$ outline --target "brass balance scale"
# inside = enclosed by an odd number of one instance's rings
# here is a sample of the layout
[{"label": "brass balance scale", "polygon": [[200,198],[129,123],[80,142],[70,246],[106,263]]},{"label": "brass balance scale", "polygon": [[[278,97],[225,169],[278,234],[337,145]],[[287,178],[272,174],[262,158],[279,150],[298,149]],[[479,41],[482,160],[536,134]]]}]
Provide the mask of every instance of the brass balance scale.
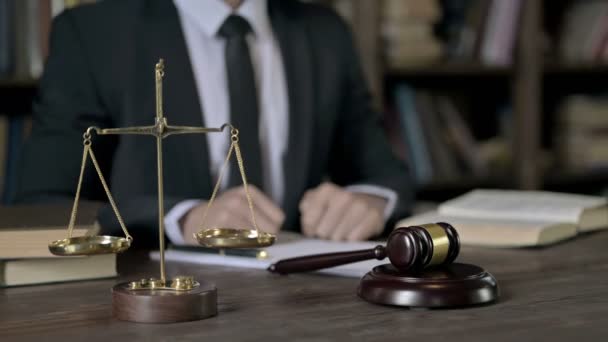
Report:
[{"label": "brass balance scale", "polygon": [[[100,129],[96,127],[89,127],[83,135],[83,156],[75,198],[67,231],[67,238],[51,242],[48,249],[55,255],[64,256],[90,255],[123,252],[129,248],[133,239],[126,227],[102,173],[92,148],[91,138],[93,133],[100,135],[150,135],[156,137],[157,147],[158,206],[158,225],[160,248],[160,278],[152,278],[118,284],[113,287],[112,292],[113,315],[118,319],[137,322],[156,323],[187,321],[207,318],[217,314],[217,291],[214,285],[205,281],[196,281],[192,276],[178,276],[172,279],[167,279],[165,271],[163,170],[162,140],[170,135],[185,134],[194,134],[222,132],[229,127],[231,143],[210,199],[203,215],[203,227],[208,212],[212,206],[232,155],[236,154],[237,162],[248,202],[252,227],[242,229],[230,227],[220,227],[204,228],[194,235],[198,242],[205,247],[228,249],[229,248],[262,248],[272,245],[276,239],[274,235],[260,231],[256,223],[254,205],[250,195],[238,138],[239,130],[229,124],[225,124],[218,128],[175,126],[168,125],[162,109],[162,79],[164,75],[164,62],[161,58],[155,67],[156,93],[156,113],[155,124],[151,126]],[[83,177],[87,159],[91,159],[111,206],[126,237],[108,236],[87,236],[73,237],[72,232],[77,214]]]}]

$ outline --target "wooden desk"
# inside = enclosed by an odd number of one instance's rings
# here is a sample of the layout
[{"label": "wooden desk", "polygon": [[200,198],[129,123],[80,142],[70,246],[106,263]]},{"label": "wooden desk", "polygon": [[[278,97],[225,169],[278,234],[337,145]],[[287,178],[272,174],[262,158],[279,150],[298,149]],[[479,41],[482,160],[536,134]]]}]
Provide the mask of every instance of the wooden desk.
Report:
[{"label": "wooden desk", "polygon": [[[607,341],[608,335],[608,232],[587,235],[546,249],[503,250],[463,248],[460,261],[481,264],[495,275],[501,288],[501,300],[495,305],[464,309],[441,310],[407,309],[372,305],[355,297],[358,280],[309,274],[281,277],[262,271],[168,263],[169,274],[190,274],[214,281],[219,287],[219,316],[201,321],[164,325],[137,324],[118,321],[112,318],[110,288],[117,279],[15,288],[0,290],[0,340],[73,341],[79,340],[132,341],[166,340],[219,341],[266,341],[270,340],[293,341],[303,340],[324,341],[342,340],[449,341],[559,341]],[[136,272],[125,271],[125,263],[138,263],[136,255],[127,255],[120,258],[124,281],[157,273],[157,264],[146,260]]]}]

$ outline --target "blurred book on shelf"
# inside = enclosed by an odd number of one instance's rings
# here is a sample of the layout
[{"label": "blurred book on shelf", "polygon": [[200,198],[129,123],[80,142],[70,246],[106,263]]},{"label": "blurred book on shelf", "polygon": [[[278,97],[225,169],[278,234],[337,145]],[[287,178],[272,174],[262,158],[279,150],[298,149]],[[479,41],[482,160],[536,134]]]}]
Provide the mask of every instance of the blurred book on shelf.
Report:
[{"label": "blurred book on shelf", "polygon": [[32,119],[30,115],[9,115],[2,118],[2,123],[5,127],[0,132],[5,135],[0,136],[0,147],[3,151],[0,154],[5,159],[0,162],[3,168],[0,172],[2,179],[0,190],[0,204],[4,205],[8,205],[12,204],[15,195],[19,169],[20,156],[25,142],[31,131]]},{"label": "blurred book on shelf", "polygon": [[595,169],[608,169],[608,97],[575,95],[565,98],[558,110],[558,119],[555,130],[554,137],[556,144],[557,159],[560,166],[569,171],[578,172],[591,171]]},{"label": "blurred book on shelf", "polygon": [[443,15],[437,26],[438,35],[442,38],[445,43],[446,49],[446,56],[449,60],[464,61],[470,61],[475,59],[475,51],[478,50],[479,39],[478,38],[481,34],[485,17],[487,12],[487,8],[490,3],[489,1],[453,0],[442,0]]},{"label": "blurred book on shelf", "polygon": [[404,139],[403,143],[407,152],[407,160],[416,185],[423,185],[432,182],[433,172],[428,147],[422,129],[422,125],[419,113],[416,107],[414,89],[404,84],[401,84],[395,88],[395,97],[396,107],[399,114],[399,125],[401,128],[400,138]]},{"label": "blurred book on shelf", "polygon": [[417,185],[422,186],[434,183],[455,183],[465,178],[470,179],[475,178],[482,179],[489,176],[489,167],[495,159],[494,150],[486,148],[486,142],[478,141],[456,103],[448,96],[436,94],[424,89],[416,89],[404,83],[395,86],[394,93],[395,108],[387,118],[385,124],[389,138],[397,154],[407,161]]},{"label": "blurred book on shelf", "polygon": [[514,51],[517,35],[518,22],[520,14],[521,4],[522,0],[512,0],[506,1],[502,0],[492,0],[488,11],[483,35],[481,39],[479,54],[479,59],[483,64],[497,66],[508,66],[512,64]]},{"label": "blurred book on shelf", "polygon": [[15,32],[14,34],[14,1],[8,0],[0,0],[0,78],[5,78],[12,74],[14,67],[14,59],[12,55],[12,48],[14,45]]},{"label": "blurred book on shelf", "polygon": [[608,62],[608,2],[603,0],[589,0],[587,1],[572,1],[564,13],[559,34],[557,52],[561,60],[570,63]]},{"label": "blurred book on shelf", "polygon": [[352,0],[334,0],[331,2],[333,7],[336,11],[341,16],[349,23],[352,25],[354,17],[354,10],[355,12],[354,4]]},{"label": "blurred book on shelf", "polygon": [[381,37],[384,42],[384,56],[389,67],[396,68],[404,68],[435,63],[440,60],[443,55],[443,45],[434,35],[434,24],[440,19],[441,9],[438,1],[432,0],[384,0],[381,11]]},{"label": "blurred book on shelf", "polygon": [[513,62],[513,55],[518,33],[518,24],[520,16],[522,0],[511,0],[507,1],[493,0],[442,0],[441,5],[443,14],[436,27],[437,34],[443,41],[445,45],[445,56],[448,61],[464,62],[477,61],[484,65],[495,66],[510,66]]},{"label": "blurred book on shelf", "polygon": [[6,171],[6,167],[9,153],[8,148],[9,124],[9,116],[0,115],[0,201],[2,201],[6,181],[5,177]]}]

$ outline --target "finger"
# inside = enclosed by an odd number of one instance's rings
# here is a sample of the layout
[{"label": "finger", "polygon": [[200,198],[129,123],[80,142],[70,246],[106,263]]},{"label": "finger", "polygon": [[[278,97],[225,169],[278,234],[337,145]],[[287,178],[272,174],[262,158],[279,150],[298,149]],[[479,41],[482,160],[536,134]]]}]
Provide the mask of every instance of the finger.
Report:
[{"label": "finger", "polygon": [[301,200],[299,206],[300,210],[306,210],[306,208],[311,206],[315,204],[315,203],[328,197],[331,193],[335,192],[340,189],[334,184],[330,182],[324,182],[312,190],[307,191]]},{"label": "finger", "polygon": [[309,222],[305,222],[305,218],[309,218],[303,214],[307,211],[308,207],[305,206],[304,203],[308,203],[307,200],[315,190],[309,190],[304,193],[299,203],[300,217],[300,223],[301,229],[303,234],[307,236],[312,236],[314,232],[315,231],[311,230],[312,226],[307,223]]},{"label": "finger", "polygon": [[255,226],[254,224],[254,220],[251,215],[251,211],[244,187],[242,187],[237,191],[232,194],[233,199],[238,201],[238,213],[235,213],[246,219],[246,226],[253,230],[257,225],[263,232],[277,233],[280,229],[284,219],[284,216],[281,209],[278,208],[280,217],[276,221],[277,215],[268,215],[269,206],[275,206],[263,193],[251,185],[248,189],[253,203],[254,208]]},{"label": "finger", "polygon": [[364,221],[369,213],[370,209],[364,202],[360,201],[354,201],[349,207],[344,218],[335,228],[330,237],[333,240],[345,240],[350,232],[356,229],[360,222]]},{"label": "finger", "polygon": [[352,193],[340,190],[329,199],[327,209],[323,215],[318,225],[316,235],[324,239],[330,238],[337,226],[346,218],[347,210],[353,202],[354,198]]},{"label": "finger", "polygon": [[338,189],[330,183],[325,183],[311,191],[307,192],[300,206],[301,214],[301,223],[303,232],[309,236],[315,235],[317,232],[319,224],[328,207],[328,204],[330,200],[334,195]]},{"label": "finger", "polygon": [[[224,211],[223,216],[224,221],[231,222],[238,222],[239,226],[233,228],[248,229],[255,229],[254,221],[251,215],[251,211],[248,200],[245,196],[244,191],[238,191],[231,194],[225,201],[229,209]],[[274,230],[274,223],[256,206],[254,207],[255,223],[262,231],[271,232]],[[233,221],[230,219],[234,217]],[[255,202],[255,199],[251,199]]]},{"label": "finger", "polygon": [[307,211],[301,213],[300,222],[303,234],[307,236],[315,236],[317,229],[317,224],[327,208],[326,206],[320,203],[318,203],[313,206],[308,208]]},{"label": "finger", "polygon": [[325,209],[324,205],[317,208],[311,208],[306,212],[302,212],[300,219],[300,223],[303,234],[307,236],[314,236],[316,232],[316,222],[319,220]]},{"label": "finger", "polygon": [[214,227],[228,227],[244,222],[247,218],[246,213],[239,209],[243,206],[236,197],[229,196],[217,201],[216,205],[209,208],[205,221],[203,223],[203,218],[207,209],[207,202],[201,204],[189,213],[184,223],[185,227],[189,227],[191,231],[200,231],[198,230]]},{"label": "finger", "polygon": [[266,195],[255,186],[248,186],[248,189],[256,208],[262,212],[272,224],[276,226],[280,226],[283,222],[285,218],[285,215],[282,209],[278,206]]},{"label": "finger", "polygon": [[372,237],[381,233],[383,228],[384,222],[382,215],[378,211],[372,210],[368,214],[363,221],[360,222],[347,236],[347,240],[352,241],[359,241],[368,239]]},{"label": "finger", "polygon": [[[281,227],[282,222],[277,222],[270,219],[268,215],[266,215],[263,211],[258,209],[257,202],[254,208],[255,216],[255,221],[258,228],[262,231],[270,233],[278,233]],[[247,208],[242,210],[247,213],[248,220],[247,218],[248,225],[254,228],[252,225],[253,224],[253,220],[251,216],[250,211],[246,203]]]},{"label": "finger", "polygon": [[246,226],[251,226],[250,210],[249,209],[248,202],[243,192],[238,189],[234,189],[236,190],[225,193],[222,198],[218,201],[218,205],[217,210],[221,210],[222,213],[217,212],[209,214],[221,215],[223,221],[230,221],[230,217],[238,218],[240,222],[247,222]]},{"label": "finger", "polygon": [[298,205],[300,211],[302,211],[306,210],[308,205],[310,202],[310,197],[313,196],[314,193],[318,191],[318,189],[316,188],[311,190],[306,191],[300,200],[300,201]]}]

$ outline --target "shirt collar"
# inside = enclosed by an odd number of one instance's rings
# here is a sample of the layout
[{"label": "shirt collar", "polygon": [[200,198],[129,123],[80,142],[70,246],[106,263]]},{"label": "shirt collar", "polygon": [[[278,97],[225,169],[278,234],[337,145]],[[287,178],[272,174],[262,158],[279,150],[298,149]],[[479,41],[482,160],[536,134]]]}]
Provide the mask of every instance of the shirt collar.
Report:
[{"label": "shirt collar", "polygon": [[271,34],[271,26],[269,17],[267,0],[245,0],[235,11],[222,0],[172,0],[182,15],[187,16],[196,23],[203,32],[210,37],[216,37],[220,27],[229,15],[236,14],[245,18],[251,25],[256,37],[265,38]]}]

